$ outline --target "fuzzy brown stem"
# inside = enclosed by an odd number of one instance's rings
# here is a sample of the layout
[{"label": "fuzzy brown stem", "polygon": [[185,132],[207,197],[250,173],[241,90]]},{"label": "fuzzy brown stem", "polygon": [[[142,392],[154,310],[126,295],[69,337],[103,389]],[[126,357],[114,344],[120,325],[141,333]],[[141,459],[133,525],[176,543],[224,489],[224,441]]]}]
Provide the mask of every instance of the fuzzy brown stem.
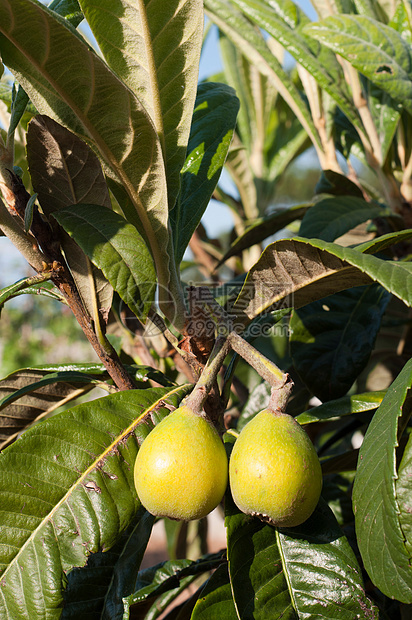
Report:
[{"label": "fuzzy brown stem", "polygon": [[230,345],[227,337],[218,337],[209,358],[195,387],[185,402],[196,414],[201,414],[208,396],[215,384],[217,375],[226,357],[230,350]]},{"label": "fuzzy brown stem", "polygon": [[135,384],[124,368],[117,354],[107,340],[105,347],[102,346],[93,328],[92,323],[85,311],[77,290],[73,283],[57,272],[51,279],[61,291],[85,335],[116,385],[120,391],[137,388]]}]

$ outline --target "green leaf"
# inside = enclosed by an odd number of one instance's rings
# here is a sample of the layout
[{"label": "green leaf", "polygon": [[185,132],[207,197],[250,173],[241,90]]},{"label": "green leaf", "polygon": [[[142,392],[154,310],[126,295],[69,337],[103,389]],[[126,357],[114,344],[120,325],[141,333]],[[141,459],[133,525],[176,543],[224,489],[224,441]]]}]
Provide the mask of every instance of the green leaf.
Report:
[{"label": "green leaf", "polygon": [[226,514],[225,523],[227,530],[229,571],[234,601],[239,618],[253,618],[257,620],[266,620],[270,618],[280,618],[287,620],[294,620],[298,618],[293,606],[289,591],[286,577],[283,571],[282,560],[276,537],[276,529],[256,519],[240,513],[231,501],[225,500],[225,507]]},{"label": "green leaf", "polygon": [[[355,126],[359,126],[359,119],[354,106],[349,96],[347,87],[342,70],[335,56],[326,49],[319,45],[314,45],[314,42],[304,35],[304,27],[310,19],[291,2],[282,1],[274,3],[274,6],[261,0],[229,0],[258,26],[275,38],[301,65],[334,100],[344,113]],[[281,14],[283,6],[289,9],[286,15]],[[291,6],[295,13],[292,21],[291,16]]]},{"label": "green leaf", "polygon": [[[38,115],[29,124],[27,135],[27,156],[32,183],[38,195],[42,210],[53,225],[52,215],[60,209],[78,203],[89,203],[111,208],[111,201],[99,160],[87,144],[72,133],[48,117]],[[90,316],[97,325],[102,318],[106,318],[111,307],[113,290],[99,269],[93,266],[88,258],[71,238],[60,231],[59,235],[67,262],[85,307]]]},{"label": "green leaf", "polygon": [[191,615],[191,620],[215,620],[219,618],[227,620],[237,620],[238,618],[233,600],[227,564],[222,564],[216,570],[207,582],[202,591]]},{"label": "green leaf", "polygon": [[276,59],[259,33],[240,11],[224,0],[204,0],[206,14],[219,28],[241,51],[250,62],[259,68],[260,72],[269,78],[279,93],[290,107],[308,134],[315,147],[321,148],[319,138],[308,109],[302,99],[299,90],[282,67],[281,63]]},{"label": "green leaf", "polygon": [[[377,254],[397,243],[401,243],[409,239],[412,233],[412,229],[408,229],[397,232],[389,233],[357,245],[355,249],[365,254]],[[405,261],[404,268],[409,268],[410,264]]]},{"label": "green leaf", "polygon": [[0,0],[0,50],[3,60],[27,93],[37,109],[70,129],[94,148],[128,193],[133,207],[126,215],[127,219],[143,230],[152,251],[162,284],[166,287],[169,280],[168,232],[167,225],[168,216],[166,178],[160,142],[150,118],[141,103],[107,66],[104,62],[67,23],[64,19],[33,0]]},{"label": "green leaf", "polygon": [[229,258],[235,255],[240,254],[243,250],[263,241],[268,237],[273,234],[284,228],[294,221],[302,218],[307,213],[308,209],[313,208],[311,203],[306,205],[297,205],[284,209],[280,209],[270,214],[257,219],[247,227],[243,233],[234,241],[224,256],[219,262],[218,267],[222,264]]},{"label": "green leaf", "polygon": [[23,278],[12,284],[0,290],[0,308],[9,300],[21,294],[35,291],[35,293],[38,293],[40,289],[38,287],[44,286],[48,281],[50,276],[47,273],[43,276],[36,276],[28,278]]},{"label": "green leaf", "polygon": [[175,249],[175,257],[177,265],[181,262],[183,255],[190,240],[201,219],[219,179],[232,138],[239,106],[239,102],[233,89],[227,85],[208,82],[199,85],[195,106],[186,160],[181,172],[181,189],[177,205],[171,213],[171,224]]},{"label": "green leaf", "polygon": [[150,1],[102,0],[97,4],[92,0],[80,0],[81,7],[103,54],[109,66],[139,99],[151,118],[162,145],[167,177],[169,210],[174,207],[180,187],[180,172],[184,162],[196,92],[203,27],[203,8],[201,0],[170,0],[166,3],[162,0]]},{"label": "green leaf", "polygon": [[2,543],[0,550],[0,616],[7,618],[46,618],[55,619],[60,618],[66,572],[85,564],[89,554],[110,549],[132,522],[139,508],[133,481],[133,465],[138,449],[138,438],[150,431],[151,417],[158,417],[162,408],[177,406],[187,390],[186,386],[177,388],[161,388],[120,392],[76,407],[34,426],[0,455],[0,490],[2,510],[0,516]]},{"label": "green leaf", "polygon": [[66,19],[70,24],[76,28],[81,22],[84,18],[79,5],[78,0],[53,0],[48,7],[49,9],[54,11],[58,14]]},{"label": "green leaf", "polygon": [[363,193],[359,186],[345,176],[332,170],[323,170],[319,180],[315,188],[315,194],[331,194],[337,196],[353,196],[363,200]]},{"label": "green leaf", "polygon": [[103,273],[114,289],[139,319],[144,322],[154,299],[156,284],[156,275],[151,256],[144,241],[135,227],[118,214],[102,206],[90,204],[78,204],[58,210],[54,213],[54,217],[72,237],[90,259]]},{"label": "green leaf", "polygon": [[16,86],[14,83],[13,88],[13,93],[11,111],[11,116],[8,131],[9,136],[13,134],[25,112],[27,106],[29,102],[29,98],[20,85],[15,92]]},{"label": "green leaf", "polygon": [[85,372],[80,371],[71,366],[66,370],[64,365],[60,365],[54,373],[47,368],[28,368],[15,371],[0,381],[0,449],[13,442],[22,431],[36,420],[54,411],[61,406],[70,402],[89,391],[104,380],[101,372],[96,372],[93,366]]},{"label": "green leaf", "polygon": [[10,286],[5,288],[0,291],[0,298],[1,304],[3,304],[10,299],[24,294],[41,295],[58,301],[67,305],[66,300],[52,282],[46,281],[38,283],[34,282],[35,278],[26,278],[28,279],[23,279]]},{"label": "green leaf", "polygon": [[383,91],[372,82],[368,80],[363,80],[364,85],[363,88],[364,95],[367,101],[367,105],[370,110],[373,122],[376,128],[381,150],[379,162],[382,166],[386,159],[394,138],[396,130],[400,121],[403,108],[401,104],[394,100],[390,94]]},{"label": "green leaf", "polygon": [[303,381],[314,395],[322,401],[335,399],[345,395],[367,364],[380,328],[382,316],[392,296],[380,286],[375,284],[370,286],[349,289],[310,304],[293,312],[290,322],[290,349],[294,367]]},{"label": "green leaf", "polygon": [[316,510],[308,520],[298,527],[277,531],[277,540],[282,559],[284,572],[287,576],[290,594],[299,617],[351,620],[355,618],[367,618],[371,620],[378,620],[379,612],[365,594],[361,571],[352,548],[344,535],[328,505],[321,499]]},{"label": "green leaf", "polygon": [[326,241],[333,241],[358,225],[368,220],[379,217],[392,216],[392,212],[375,203],[369,203],[362,199],[351,196],[340,197],[327,198],[316,203],[312,208],[308,210],[303,219],[299,232],[300,236],[310,238],[314,237],[322,239]]},{"label": "green leaf", "polygon": [[[195,561],[185,559],[166,561],[147,569],[142,570],[138,575],[134,594],[124,599],[124,620],[130,618],[129,614],[132,609],[134,614],[130,617],[153,617],[144,615],[146,609],[150,608],[156,598],[167,592],[175,590],[172,594],[173,598],[182,584],[183,590],[200,575],[205,572],[217,568],[222,561],[222,555],[220,551],[219,553],[206,555]],[[136,616],[139,612],[140,616]]]},{"label": "green leaf", "polygon": [[391,27],[381,23],[370,17],[357,15],[339,15],[305,26],[304,32],[313,37],[347,60],[360,72],[380,88],[402,104],[408,112],[412,114],[412,53],[409,43],[403,39],[401,35]]},{"label": "green leaf", "polygon": [[152,529],[155,518],[141,507],[131,527],[130,526],[121,536],[118,542],[108,551],[100,551],[89,556],[86,566],[79,568],[74,568],[68,575],[68,583],[64,595],[64,605],[61,620],[80,620],[92,617],[107,618],[122,618],[123,612],[123,598],[132,592],[139,569]]},{"label": "green leaf", "polygon": [[328,506],[321,500],[313,515],[303,525],[288,529],[278,529],[238,512],[231,501],[226,509],[226,524],[228,532],[228,560],[233,594],[239,617],[260,619],[275,618],[298,618],[302,617],[339,618],[351,620],[355,617],[368,617],[378,619],[377,611],[366,596],[363,587],[361,573],[354,554]]},{"label": "green leaf", "polygon": [[412,603],[412,582],[411,555],[402,528],[402,514],[396,492],[396,469],[397,449],[401,432],[412,412],[412,402],[409,392],[412,381],[412,360],[409,361],[389,388],[366,433],[360,452],[353,492],[353,502],[358,544],[365,567],[373,583],[387,596],[406,603]]},{"label": "green leaf", "polygon": [[412,458],[412,437],[410,434],[408,441],[401,459],[395,484],[397,505],[399,509],[399,518],[401,529],[405,539],[405,547],[411,559],[412,556],[412,524],[411,513],[412,515],[411,488]]},{"label": "green leaf", "polygon": [[377,392],[367,392],[362,394],[348,395],[343,397],[312,408],[298,415],[295,419],[302,425],[322,420],[349,415],[356,413],[361,413],[365,411],[373,411],[380,405],[386,393],[385,391],[379,391]]},{"label": "green leaf", "polygon": [[[336,292],[375,281],[399,298],[408,305],[412,304],[412,275],[409,269],[400,262],[392,263],[364,253],[360,250],[378,251],[379,243],[387,243],[391,239],[377,240],[375,244],[362,246],[353,249],[314,239],[310,240],[295,238],[282,240],[268,246],[258,261],[248,273],[242,290],[230,310],[231,314],[238,315],[237,322],[245,324],[261,313],[268,311],[276,306],[298,308]],[[395,235],[399,240],[403,234],[410,235],[411,231],[404,231]]]}]

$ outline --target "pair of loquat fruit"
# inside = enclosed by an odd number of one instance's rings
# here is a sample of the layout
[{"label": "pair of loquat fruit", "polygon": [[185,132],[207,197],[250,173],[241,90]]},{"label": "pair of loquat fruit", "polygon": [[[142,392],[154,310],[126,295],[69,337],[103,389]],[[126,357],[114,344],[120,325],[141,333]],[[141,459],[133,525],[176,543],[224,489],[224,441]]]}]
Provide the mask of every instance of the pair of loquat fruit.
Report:
[{"label": "pair of loquat fruit", "polygon": [[265,409],[256,415],[242,430],[232,450],[229,466],[225,448],[217,431],[205,415],[198,415],[186,405],[182,405],[158,424],[144,441],[138,453],[135,465],[134,476],[137,494],[144,507],[153,515],[180,520],[192,520],[204,517],[220,503],[224,495],[229,477],[231,491],[235,504],[244,513],[258,516],[276,526],[293,528],[307,520],[317,506],[322,486],[322,476],[320,464],[314,446],[304,430],[290,415]]}]

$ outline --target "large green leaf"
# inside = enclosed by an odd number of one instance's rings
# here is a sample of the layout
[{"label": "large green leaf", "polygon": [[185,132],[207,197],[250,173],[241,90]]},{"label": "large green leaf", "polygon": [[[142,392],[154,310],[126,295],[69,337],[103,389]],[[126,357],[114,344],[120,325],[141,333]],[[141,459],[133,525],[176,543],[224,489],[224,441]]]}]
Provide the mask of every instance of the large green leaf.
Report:
[{"label": "large green leaf", "polygon": [[358,225],[366,221],[374,218],[387,216],[392,214],[380,205],[375,203],[368,203],[363,199],[352,196],[341,197],[327,198],[318,202],[305,214],[299,232],[300,236],[309,238],[316,237],[328,241],[333,241]]},{"label": "large green leaf", "polygon": [[156,285],[156,275],[151,255],[143,239],[134,226],[126,221],[122,216],[100,205],[86,204],[77,204],[62,209],[54,213],[54,216],[90,259],[103,273],[114,289],[134,313],[144,321],[154,300]]},{"label": "large green leaf", "polygon": [[197,227],[214,191],[221,173],[231,141],[239,108],[239,102],[233,89],[227,85],[207,82],[199,85],[195,106],[187,152],[186,160],[181,172],[181,190],[176,207],[171,213],[171,224],[175,249],[175,257],[178,265],[181,261],[184,253],[193,233]]},{"label": "large green leaf", "polygon": [[[357,472],[355,478],[353,493],[353,503],[358,544],[366,570],[373,582],[386,596],[408,603],[412,603],[412,577],[410,539],[407,544],[401,521],[410,519],[401,509],[396,487],[397,471],[397,450],[401,433],[412,411],[412,402],[409,392],[412,382],[412,361],[410,359],[388,390],[369,427],[360,450]],[[402,477],[401,488],[406,484]],[[410,479],[408,485],[410,494]]]},{"label": "large green leaf", "polygon": [[207,582],[201,593],[191,616],[191,620],[215,620],[219,618],[227,620],[237,620],[238,618],[233,600],[227,564],[226,563],[219,566]]},{"label": "large green leaf", "polygon": [[302,99],[298,89],[290,77],[284,70],[281,64],[271,52],[261,35],[243,14],[224,0],[204,0],[206,15],[211,19],[242,52],[251,63],[256,65],[261,73],[269,78],[301,123],[315,146],[320,149],[321,147],[317,132],[308,109]]},{"label": "large green leaf", "polygon": [[293,312],[290,322],[291,335],[290,340],[291,355],[295,369],[310,391],[322,401],[327,401],[345,395],[366,365],[374,346],[384,312],[391,297],[389,293],[378,284],[365,287],[358,287],[337,293],[315,302]]},{"label": "large green leaf", "polygon": [[411,484],[412,462],[412,436],[410,435],[399,466],[397,477],[395,481],[397,503],[399,508],[399,517],[401,529],[405,539],[405,546],[410,558],[412,557],[412,503]]},{"label": "large green leaf", "polygon": [[[281,240],[270,245],[264,251],[259,260],[248,273],[242,289],[229,311],[237,316],[236,320],[240,325],[245,324],[261,313],[278,306],[298,308],[336,292],[375,281],[402,300],[408,305],[412,305],[412,275],[406,263],[385,261],[364,252],[378,250],[389,240],[382,237],[356,249],[348,248],[314,239],[309,240],[298,238]],[[390,240],[408,238],[412,231],[403,231],[394,235],[390,235]]]},{"label": "large green leaf", "polygon": [[[336,102],[340,108],[354,125],[359,125],[359,118],[348,93],[342,70],[334,54],[318,45],[314,45],[312,41],[302,33],[302,28],[309,22],[309,18],[291,2],[284,0],[279,2],[269,3],[262,0],[229,0],[236,6],[258,26],[262,28],[272,36],[315,78],[318,83]],[[287,9],[282,16],[282,10]],[[293,19],[291,13],[294,8]]]},{"label": "large green leaf", "polygon": [[97,4],[92,0],[80,0],[80,5],[103,54],[108,64],[120,78],[141,101],[152,120],[163,148],[167,178],[169,209],[173,208],[178,194],[180,182],[180,171],[184,162],[196,92],[197,80],[203,29],[203,4],[201,0],[151,0],[100,0]]},{"label": "large green leaf", "polygon": [[326,503],[321,499],[312,517],[300,526],[286,530],[279,530],[277,534],[278,545],[281,552],[284,571],[288,578],[289,590],[299,617],[351,620],[356,617],[374,620],[378,620],[379,612],[366,595],[363,584],[362,573],[350,544],[342,532],[332,512]]},{"label": "large green leaf", "polygon": [[[64,406],[96,387],[109,391],[114,387],[105,382],[111,379],[103,364],[87,363],[85,364],[59,364],[25,368],[13,372],[0,381],[0,450],[14,441],[25,428],[34,422],[56,411],[59,407]],[[147,366],[125,366],[126,370],[140,388],[150,387],[149,380],[153,380],[164,387],[174,385],[159,371]]]},{"label": "large green leaf", "polygon": [[68,128],[94,147],[127,191],[133,206],[125,216],[144,232],[152,251],[161,281],[166,286],[169,280],[168,261],[167,197],[166,178],[160,142],[150,118],[141,103],[73,29],[67,26],[65,20],[34,0],[0,0],[0,53],[4,62],[30,97],[38,111],[49,116]]},{"label": "large green leaf", "polygon": [[133,465],[138,449],[138,438],[145,437],[152,427],[152,418],[157,420],[169,413],[168,407],[177,406],[188,388],[181,387],[172,389],[162,388],[121,392],[76,407],[41,423],[28,430],[21,438],[0,454],[1,537],[0,556],[0,616],[6,618],[58,619],[61,614],[66,573],[75,567],[84,566],[89,554],[111,548],[134,519],[139,507],[133,480]]},{"label": "large green leaf", "polygon": [[68,583],[64,593],[64,605],[61,620],[90,620],[90,618],[104,618],[112,620],[123,618],[123,597],[128,596],[133,590],[139,569],[152,529],[155,517],[142,508],[138,512],[130,527],[123,532],[118,542],[109,551],[100,551],[89,556],[86,566],[79,568],[74,568],[68,575]]},{"label": "large green leaf", "polygon": [[399,102],[412,114],[412,54],[410,45],[398,32],[391,27],[381,23],[370,17],[357,15],[339,15],[305,26],[304,32],[313,37],[346,59],[361,73]]},{"label": "large green leaf", "polygon": [[361,573],[354,554],[328,506],[321,500],[313,516],[300,526],[289,529],[278,529],[238,512],[230,501],[226,509],[226,523],[228,535],[228,559],[233,595],[239,618],[253,618],[257,620],[271,618],[293,619],[302,617],[339,618],[350,620],[355,617],[368,617],[378,619],[377,611],[366,596],[363,587]]},{"label": "large green leaf", "polygon": [[[53,226],[52,214],[63,207],[78,203],[91,203],[111,208],[111,201],[99,160],[87,144],[65,128],[46,116],[37,115],[29,124],[27,135],[27,156],[32,184],[44,212]],[[99,269],[93,266],[89,259],[69,236],[61,233],[60,237],[65,256],[85,307],[95,323],[108,316],[112,301],[113,290]]]},{"label": "large green leaf", "polygon": [[276,537],[276,529],[238,511],[232,501],[225,501],[226,513],[225,524],[227,528],[229,571],[233,597],[239,618],[252,618],[256,620],[278,619],[293,620],[298,618],[293,606],[286,577],[283,571],[282,560]]}]

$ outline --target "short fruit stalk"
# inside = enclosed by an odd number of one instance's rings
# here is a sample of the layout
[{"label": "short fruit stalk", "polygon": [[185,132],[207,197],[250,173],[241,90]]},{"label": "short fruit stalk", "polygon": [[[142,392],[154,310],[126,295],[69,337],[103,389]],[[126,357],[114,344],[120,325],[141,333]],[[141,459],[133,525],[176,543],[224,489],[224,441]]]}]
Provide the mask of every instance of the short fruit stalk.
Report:
[{"label": "short fruit stalk", "polygon": [[221,501],[226,489],[228,477],[228,463],[225,449],[219,434],[205,415],[196,413],[186,405],[182,405],[158,424],[144,441],[139,451],[135,464],[134,477],[137,494],[144,507],[155,516],[187,521],[202,518],[212,511]]},{"label": "short fruit stalk", "polygon": [[229,467],[230,487],[235,504],[244,513],[258,517],[278,527],[293,527],[299,525],[308,519],[313,512],[318,502],[322,487],[322,474],[319,460],[313,445],[306,433],[293,417],[278,410],[265,409],[256,415],[242,430],[232,450]]}]

